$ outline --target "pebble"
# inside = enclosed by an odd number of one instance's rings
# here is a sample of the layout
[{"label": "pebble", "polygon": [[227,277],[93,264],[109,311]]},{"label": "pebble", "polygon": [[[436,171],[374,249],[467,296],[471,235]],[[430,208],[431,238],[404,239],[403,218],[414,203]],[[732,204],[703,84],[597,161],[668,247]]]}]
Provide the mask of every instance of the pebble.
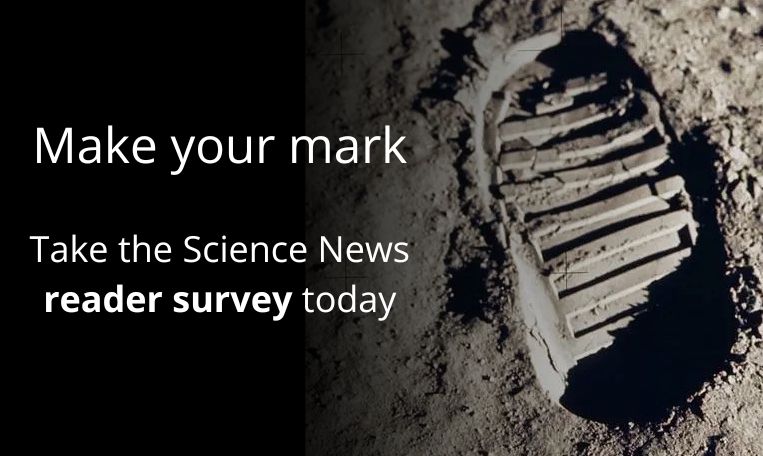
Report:
[{"label": "pebble", "polygon": [[753,197],[755,201],[760,201],[763,196],[763,187],[757,182],[756,181],[753,185]]},{"label": "pebble", "polygon": [[729,154],[730,158],[735,162],[743,166],[748,166],[752,163],[750,157],[743,151],[736,147],[730,148]]},{"label": "pebble", "polygon": [[739,177],[738,173],[730,167],[729,167],[727,171],[726,172],[726,179],[728,183],[733,183],[737,181]]},{"label": "pebble", "polygon": [[724,20],[728,19],[731,13],[730,7],[724,6],[722,7],[721,7],[717,13],[717,17],[722,20]]},{"label": "pebble", "polygon": [[745,187],[746,187],[745,183],[740,181],[737,184],[732,191],[731,194],[733,200],[738,207],[742,208],[753,202],[752,196],[749,193]]}]

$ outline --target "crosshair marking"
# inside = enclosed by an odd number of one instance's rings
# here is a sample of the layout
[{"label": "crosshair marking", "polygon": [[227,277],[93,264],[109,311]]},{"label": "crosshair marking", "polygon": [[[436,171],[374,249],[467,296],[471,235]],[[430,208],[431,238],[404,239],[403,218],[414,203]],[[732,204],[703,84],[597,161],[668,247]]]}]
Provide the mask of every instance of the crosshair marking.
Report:
[{"label": "crosshair marking", "polygon": [[344,279],[344,291],[348,291],[348,279],[360,279],[367,278],[367,276],[359,275],[348,275],[348,266],[347,262],[344,262],[344,274],[339,276],[327,276],[326,279]]},{"label": "crosshair marking", "polygon": [[565,289],[568,290],[569,288],[568,282],[569,278],[572,274],[584,274],[589,272],[587,271],[569,271],[569,265],[567,257],[567,253],[565,251],[564,256],[564,269],[561,271],[553,271],[549,274],[556,275],[562,275],[565,281]]},{"label": "crosshair marking", "polygon": [[339,39],[338,48],[337,52],[327,53],[309,53],[305,55],[309,57],[324,56],[338,56],[339,60],[340,76],[343,75],[343,66],[345,57],[358,56],[363,55],[363,53],[357,52],[348,52],[344,50],[343,34],[340,30],[339,35]]}]

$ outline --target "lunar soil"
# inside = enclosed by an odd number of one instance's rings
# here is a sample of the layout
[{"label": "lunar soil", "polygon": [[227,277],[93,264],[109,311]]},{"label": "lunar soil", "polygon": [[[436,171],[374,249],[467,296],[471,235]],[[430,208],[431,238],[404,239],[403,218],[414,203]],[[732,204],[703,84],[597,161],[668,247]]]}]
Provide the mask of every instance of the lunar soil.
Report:
[{"label": "lunar soil", "polygon": [[[349,281],[362,290],[399,293],[387,321],[338,313],[306,317],[305,390],[307,454],[564,455],[763,455],[763,63],[763,3],[750,1],[694,0],[669,2],[629,1],[373,1],[314,0],[307,5],[307,134],[330,136],[378,134],[388,124],[395,133],[407,136],[403,150],[408,164],[308,165],[306,217],[308,241],[315,246],[320,235],[362,242],[409,242],[411,259],[407,263],[307,264],[307,284],[312,288],[342,291]],[[641,69],[662,107],[662,114],[678,151],[670,158],[688,174],[687,187],[701,226],[716,233],[719,247],[715,306],[728,310],[729,343],[710,370],[651,418],[615,420],[585,418],[552,401],[537,382],[525,340],[527,328],[515,296],[516,268],[497,236],[495,215],[483,204],[479,158],[473,139],[475,114],[465,96],[486,81],[488,61],[519,41],[552,30],[592,32],[629,57]],[[706,322],[694,332],[711,336],[722,329]],[[660,350],[660,346],[645,346],[645,357]],[[694,285],[689,276],[685,285],[690,291]]]}]

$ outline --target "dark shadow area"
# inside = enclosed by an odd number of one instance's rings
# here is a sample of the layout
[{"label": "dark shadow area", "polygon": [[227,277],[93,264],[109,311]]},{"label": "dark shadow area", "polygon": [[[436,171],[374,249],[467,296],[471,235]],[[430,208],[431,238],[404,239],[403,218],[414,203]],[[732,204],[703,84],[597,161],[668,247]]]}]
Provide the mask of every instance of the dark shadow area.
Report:
[{"label": "dark shadow area", "polygon": [[649,289],[650,302],[648,310],[638,315],[628,327],[615,333],[615,343],[610,347],[584,359],[569,372],[568,387],[560,402],[568,409],[581,416],[605,423],[618,424],[630,421],[644,423],[664,418],[671,407],[681,404],[717,372],[725,367],[736,330],[733,311],[724,282],[724,255],[717,226],[707,222],[700,231],[694,251],[673,274],[657,282]]},{"label": "dark shadow area", "polygon": [[474,318],[482,318],[485,306],[488,301],[487,287],[486,287],[488,272],[482,266],[482,261],[478,258],[471,260],[462,267],[450,271],[451,276],[449,282],[449,288],[453,290],[453,294],[448,301],[446,305],[446,309],[451,312],[461,315],[464,321],[468,321]]},{"label": "dark shadow area", "polygon": [[473,45],[473,38],[466,37],[458,30],[442,29],[442,37],[440,42],[443,48],[448,53],[448,57],[442,60],[436,73],[438,76],[431,86],[422,90],[414,102],[414,111],[425,113],[422,107],[424,100],[451,100],[458,90],[458,81],[465,75],[472,75],[475,71],[466,62],[467,57],[476,59],[476,52]]},{"label": "dark shadow area", "polygon": [[563,40],[559,45],[545,51],[538,56],[537,61],[554,67],[554,80],[561,81],[581,76],[607,72],[609,85],[612,90],[616,89],[618,82],[627,79],[633,80],[634,86],[654,92],[652,85],[648,78],[627,53],[620,49],[613,47],[600,35],[585,31],[566,31]]},{"label": "dark shadow area", "polygon": [[[725,254],[714,207],[717,196],[714,166],[715,152],[704,140],[701,132],[692,132],[679,142],[667,125],[666,134],[674,140],[670,153],[673,160],[658,168],[660,176],[680,175],[685,179],[687,192],[691,195],[694,217],[700,223],[697,240],[692,252],[672,274],[654,283],[649,289],[649,305],[624,329],[617,331],[614,344],[596,354],[582,359],[568,374],[568,386],[560,402],[572,412],[586,418],[610,424],[621,424],[629,422],[647,423],[664,418],[672,407],[682,404],[717,372],[726,366],[736,331],[736,324],[724,277]],[[604,97],[612,96],[625,79],[632,81],[635,88],[654,93],[651,82],[630,57],[623,51],[612,47],[600,36],[587,32],[568,32],[560,45],[541,54],[538,60],[555,67],[555,79],[562,80],[606,71],[610,76]]]}]

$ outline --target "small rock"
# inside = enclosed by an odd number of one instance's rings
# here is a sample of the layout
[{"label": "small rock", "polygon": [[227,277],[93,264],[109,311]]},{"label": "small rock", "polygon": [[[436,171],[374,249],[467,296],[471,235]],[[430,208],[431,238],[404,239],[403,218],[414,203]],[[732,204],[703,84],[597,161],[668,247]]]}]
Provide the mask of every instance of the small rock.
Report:
[{"label": "small rock", "polygon": [[745,187],[746,187],[745,183],[740,181],[735,186],[731,193],[732,199],[738,208],[744,208],[749,205],[753,204],[753,197],[749,193]]},{"label": "small rock", "polygon": [[731,13],[731,9],[726,6],[724,6],[719,9],[717,13],[717,17],[722,20],[725,20],[729,18]]},{"label": "small rock", "polygon": [[727,171],[726,172],[726,179],[729,184],[733,183],[737,181],[739,177],[738,173],[730,167],[729,167]]},{"label": "small rock", "polygon": [[743,151],[737,147],[732,147],[729,152],[729,155],[733,161],[743,166],[748,166],[751,164],[751,160],[749,156]]},{"label": "small rock", "polygon": [[755,201],[760,201],[763,196],[763,188],[757,181],[753,183],[753,197]]}]

